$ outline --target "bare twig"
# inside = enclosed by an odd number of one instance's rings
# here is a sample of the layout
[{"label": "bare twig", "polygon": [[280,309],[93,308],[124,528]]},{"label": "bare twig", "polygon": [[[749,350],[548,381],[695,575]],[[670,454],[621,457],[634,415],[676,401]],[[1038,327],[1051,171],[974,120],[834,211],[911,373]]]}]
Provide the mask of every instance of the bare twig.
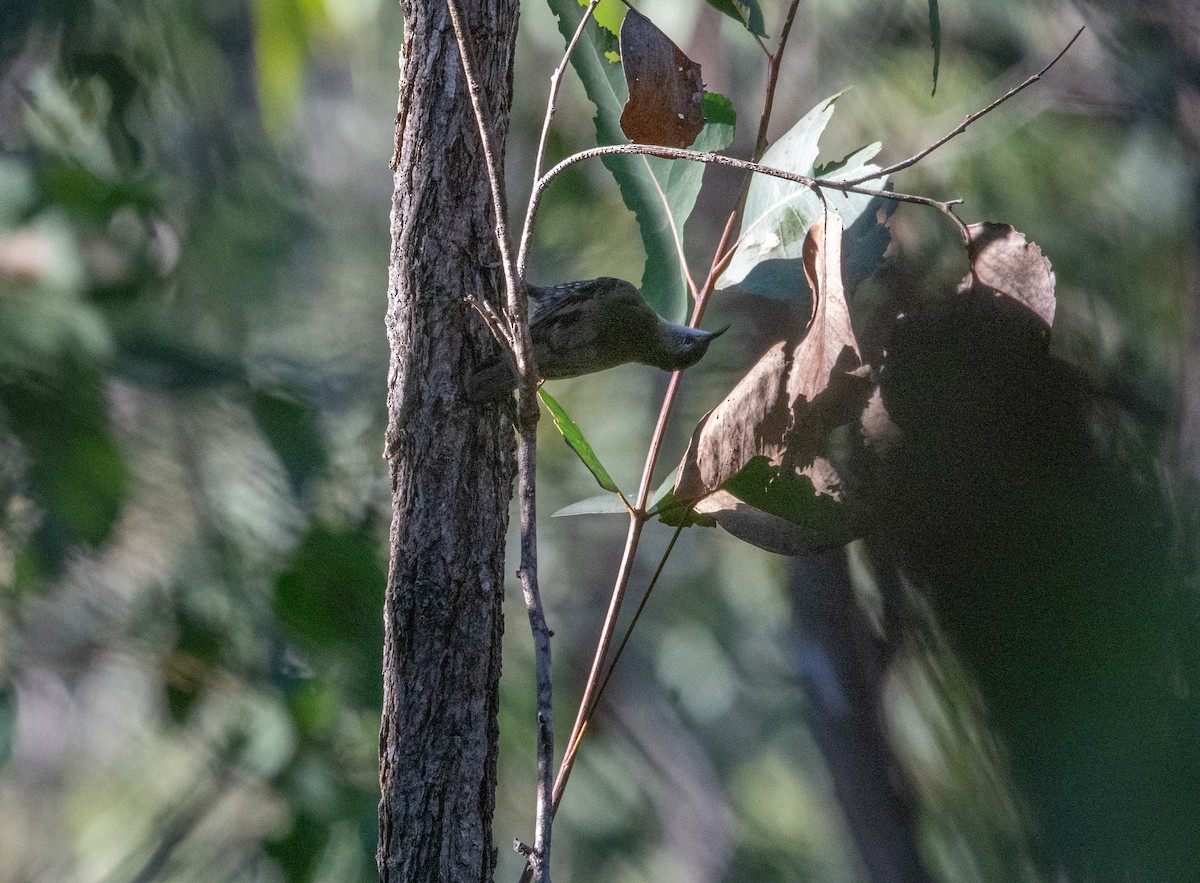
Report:
[{"label": "bare twig", "polygon": [[[494,139],[494,132],[483,104],[482,90],[475,75],[474,66],[464,32],[457,0],[447,0],[447,6],[459,49],[469,98],[476,121],[490,186],[495,217],[495,232],[506,283],[508,307],[511,319],[526,314],[524,293],[518,281],[507,223],[507,203],[499,171],[498,152]],[[516,353],[523,372],[526,367],[525,359],[532,350],[532,346],[516,347],[527,351]],[[528,333],[526,329],[523,343],[528,343]]]},{"label": "bare twig", "polygon": [[[774,96],[784,51],[786,47],[799,5],[799,0],[794,0],[789,8],[780,32],[779,43],[774,53],[768,53],[767,79],[764,92],[763,107],[753,157],[756,162],[761,159],[767,148],[769,123],[772,113]],[[743,188],[743,194],[747,189]]]},{"label": "bare twig", "polygon": [[507,227],[507,207],[492,126],[487,117],[456,0],[446,0],[460,55],[467,87],[483,149],[496,221],[496,236],[505,275],[507,310],[519,383],[518,492],[520,505],[521,559],[518,571],[534,643],[537,703],[538,779],[534,846],[528,860],[538,883],[551,883],[550,856],[552,818],[553,737],[550,633],[545,620],[537,578],[536,493],[536,426],[540,412],[536,397],[538,378],[528,322],[524,280],[515,261]]},{"label": "bare twig", "polygon": [[[953,212],[953,206],[961,203],[960,198],[944,201],[907,193],[863,187],[859,181],[853,182],[807,176],[720,154],[642,144],[626,144],[596,147],[572,155],[561,161],[538,179],[530,199],[530,208],[526,219],[534,217],[545,189],[557,175],[571,165],[588,159],[610,155],[650,155],[729,167],[762,174],[794,182],[810,188],[825,188],[841,192],[862,194],[898,202],[911,203],[933,208],[952,219],[958,227],[963,226]],[[882,173],[875,173],[863,180],[879,178]]]},{"label": "bare twig", "polygon": [[912,167],[936,150],[965,131],[971,124],[994,110],[1014,96],[1039,80],[1063,57],[1086,28],[1081,27],[1058,54],[1040,70],[983,108],[968,115],[958,126],[942,137],[914,155],[874,173],[856,178],[848,179],[847,183],[858,184],[871,179],[892,175],[896,172]]},{"label": "bare twig", "polygon": [[[589,719],[603,697],[604,692],[616,669],[637,624],[661,575],[679,537],[685,527],[681,522],[675,529],[667,546],[663,553],[640,601],[626,629],[601,682],[592,707],[589,711]],[[576,745],[568,745],[567,751],[574,753]]]},{"label": "bare twig", "polygon": [[[535,157],[534,172],[535,184],[542,171],[546,146],[548,139],[551,122],[555,114],[557,98],[566,67],[587,23],[591,17],[600,0],[591,0],[570,40],[558,65],[551,76],[547,107]],[[524,279],[527,272],[528,252],[532,235],[532,215],[527,215],[520,239],[517,262],[518,277]]]},{"label": "bare twig", "polygon": [[467,303],[474,309],[505,351],[508,358],[514,361],[515,369],[515,346],[511,327],[496,311],[492,304],[486,299],[478,298],[471,294],[466,294],[463,299]]}]

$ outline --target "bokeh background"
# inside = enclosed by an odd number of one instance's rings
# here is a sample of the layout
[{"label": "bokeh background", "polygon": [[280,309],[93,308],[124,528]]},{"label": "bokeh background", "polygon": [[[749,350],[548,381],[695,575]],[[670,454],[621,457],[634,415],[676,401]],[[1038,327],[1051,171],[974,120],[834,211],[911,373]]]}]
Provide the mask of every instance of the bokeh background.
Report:
[{"label": "bokeh background", "polygon": [[[383,0],[61,0],[0,6],[0,882],[374,880],[381,625],[389,499],[382,448],[388,352],[383,326],[400,11]],[[1059,277],[1055,350],[1119,398],[1185,513],[1200,466],[1200,384],[1195,311],[1200,131],[1200,24],[1186,2],[941,2],[941,67],[934,95],[927,3],[812,0],[802,4],[775,99],[774,136],[827,96],[845,89],[822,146],[825,161],[878,139],[886,163],[912,153],[1045,64],[1083,23],[1090,28],[1048,77],[894,182],[903,191],[964,199],[963,219],[1008,221],[1041,246]],[[685,531],[639,627],[574,774],[555,829],[555,874],[561,881],[864,880],[810,730],[794,663],[786,562],[710,528]],[[945,881],[1037,879],[1022,858],[1023,820],[968,680],[946,659],[936,673],[902,670],[891,697],[895,736],[919,783],[921,840],[930,864]],[[542,581],[555,644],[559,731],[567,730],[614,574],[625,521],[592,516],[542,520]],[[639,278],[643,257],[636,227],[602,165],[576,165],[548,194],[537,233],[531,278],[541,284],[605,274]],[[509,841],[531,835],[534,781],[532,658],[519,591],[510,590],[502,694],[497,879],[520,875]],[[634,489],[666,377],[631,366],[553,386],[622,488]],[[701,1],[637,4],[702,66],[708,88],[730,95],[740,116],[734,155],[753,149],[765,59],[746,31]],[[688,378],[660,472],[676,461],[696,420],[797,316],[789,304],[717,297],[708,321],[734,328]],[[533,0],[523,7],[508,167],[512,204],[524,205],[549,76],[563,45],[548,8]],[[953,229],[933,213],[907,205],[894,214],[887,277],[859,290],[856,317],[898,285],[933,292],[963,275]],[[544,420],[538,482],[544,514],[597,492],[592,480]],[[694,272],[702,276],[741,179],[712,172],[686,234]],[[593,144],[592,107],[569,77],[550,141],[554,158]],[[661,526],[648,535],[632,585],[644,587],[671,533]],[[767,34],[777,35],[783,3],[764,2]]]}]

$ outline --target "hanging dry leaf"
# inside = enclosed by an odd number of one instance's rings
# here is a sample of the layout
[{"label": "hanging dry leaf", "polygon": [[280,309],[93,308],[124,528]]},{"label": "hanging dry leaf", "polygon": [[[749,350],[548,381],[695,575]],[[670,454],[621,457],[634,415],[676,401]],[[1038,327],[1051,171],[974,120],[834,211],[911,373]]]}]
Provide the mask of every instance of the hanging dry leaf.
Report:
[{"label": "hanging dry leaf", "polygon": [[[805,241],[803,255],[806,276],[815,294],[814,312],[803,340],[793,349],[781,342],[768,351],[718,407],[701,421],[684,456],[675,493],[676,500],[692,504],[743,539],[773,551],[793,554],[847,541],[850,524],[847,511],[829,505],[841,502],[840,481],[833,466],[821,457],[831,431],[858,416],[873,389],[851,328],[843,289],[841,261],[841,220],[830,212],[813,225]],[[754,481],[745,481],[748,464],[756,470]]]},{"label": "hanging dry leaf", "polygon": [[967,460],[1002,436],[1021,443],[1009,430],[1023,426],[1031,390],[1038,389],[1055,369],[1049,353],[1049,335],[1055,311],[1054,273],[1038,247],[1009,225],[984,223],[970,226],[967,252],[972,265],[953,296],[931,298],[897,318],[890,334],[880,371],[881,401],[889,422],[903,431],[938,437],[943,448],[953,442]]},{"label": "hanging dry leaf", "polygon": [[621,27],[620,36],[621,57],[629,94],[620,121],[622,131],[634,142],[681,148],[692,146],[704,125],[702,104],[704,92],[700,66],[693,61],[647,18],[633,9],[628,9]]},{"label": "hanging dry leaf", "polygon": [[976,289],[983,289],[1017,302],[1038,317],[1048,328],[1052,326],[1055,312],[1055,277],[1049,261],[1044,257],[1036,244],[1026,240],[1025,236],[1009,225],[988,222],[969,225],[968,255],[971,261],[971,270],[958,286],[960,292]]},{"label": "hanging dry leaf", "polygon": [[777,450],[792,419],[786,395],[786,381],[791,369],[792,353],[784,342],[779,342],[768,351],[716,408],[704,417],[697,426],[683,460],[675,492],[676,501],[692,504],[717,490],[755,456],[769,449]]}]

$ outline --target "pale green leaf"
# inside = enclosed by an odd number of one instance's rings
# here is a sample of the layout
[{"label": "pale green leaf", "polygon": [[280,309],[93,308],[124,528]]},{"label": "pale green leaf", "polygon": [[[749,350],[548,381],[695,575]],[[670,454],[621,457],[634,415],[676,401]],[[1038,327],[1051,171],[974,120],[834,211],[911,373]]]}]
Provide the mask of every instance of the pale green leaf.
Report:
[{"label": "pale green leaf", "polygon": [[625,513],[629,511],[621,497],[611,494],[605,494],[588,498],[569,505],[553,513],[551,517],[564,517],[588,514],[612,514]]},{"label": "pale green leaf", "polygon": [[[779,299],[811,298],[801,259],[804,238],[813,221],[823,213],[818,195],[803,185],[760,174],[753,177],[746,204],[739,242],[732,261],[718,282],[718,288],[730,288]],[[818,167],[819,140],[832,115],[838,94],[818,104],[766,152],[761,163],[784,171],[841,181],[878,171],[878,167],[867,162],[881,150],[878,142],[867,146],[838,161]],[[886,216],[894,207],[890,200],[858,194],[846,194],[826,189],[825,196],[830,208],[841,216],[845,228],[843,264],[849,289],[875,271],[889,242],[889,233],[876,217],[881,212]],[[877,179],[866,182],[865,187],[884,190],[885,182]]]}]

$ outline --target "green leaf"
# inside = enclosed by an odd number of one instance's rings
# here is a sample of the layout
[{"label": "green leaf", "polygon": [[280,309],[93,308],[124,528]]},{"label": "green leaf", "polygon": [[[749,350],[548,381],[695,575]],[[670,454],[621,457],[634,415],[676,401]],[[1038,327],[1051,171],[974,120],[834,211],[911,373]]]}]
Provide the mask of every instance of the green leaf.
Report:
[{"label": "green leaf", "polygon": [[676,484],[677,476],[677,470],[672,470],[656,490],[650,496],[650,503],[649,512],[652,514],[657,514],[658,510],[668,501],[673,499],[672,493]]},{"label": "green leaf", "polygon": [[130,206],[140,212],[148,213],[156,211],[160,201],[152,185],[141,179],[110,180],[74,162],[62,160],[48,162],[40,168],[38,186],[46,202],[65,211],[72,220],[106,223],[118,209]]},{"label": "green leaf", "polygon": [[[614,176],[625,204],[636,216],[647,257],[640,288],[648,304],[664,317],[678,322],[687,312],[688,295],[680,247],[684,225],[695,204],[704,172],[702,164],[641,156],[611,156],[601,160]],[[628,95],[621,66],[612,59],[619,59],[619,45],[611,32],[590,22],[572,56],[572,64],[596,109],[595,124],[599,145],[628,143],[618,124]],[[704,110],[706,124],[691,149],[718,152],[733,142],[733,109],[726,98],[705,96]],[[548,0],[565,40],[571,38],[584,12],[574,0]]]},{"label": "green leaf", "polygon": [[936,90],[940,64],[940,53],[941,33],[940,18],[938,6],[938,0],[929,0],[928,4],[929,12],[929,21],[931,42],[934,56],[933,61],[932,84],[931,96],[936,94]]},{"label": "green leaf", "polygon": [[695,525],[707,527],[716,527],[716,521],[709,516],[695,513],[691,506],[685,507],[676,501],[674,494],[677,478],[677,470],[672,470],[661,484],[650,496],[651,502],[649,513],[658,517],[665,525],[688,527]]},{"label": "green leaf", "polygon": [[[673,485],[659,500],[652,510],[663,524],[674,527],[688,527],[692,526],[715,527],[717,523],[715,519],[710,516],[695,512],[691,505],[686,505],[676,502]],[[674,473],[671,478],[672,486],[674,482]]]},{"label": "green leaf", "polygon": [[[801,261],[804,238],[813,221],[822,214],[821,201],[813,191],[799,184],[764,175],[754,175],[748,194],[739,243],[728,268],[718,281],[718,286],[784,300],[811,298]],[[868,163],[881,149],[878,143],[868,145],[835,162],[817,166],[819,139],[830,119],[839,93],[818,104],[766,152],[761,164],[795,173],[841,181],[878,171],[878,167]],[[894,207],[890,200],[826,190],[825,196],[830,208],[841,216],[845,229],[842,260],[848,291],[876,270],[891,236],[878,218],[878,213],[889,214]],[[883,190],[885,181],[873,179],[863,186]]]},{"label": "green leaf", "polygon": [[562,508],[553,513],[551,517],[565,517],[588,514],[625,514],[629,511],[621,497],[610,493],[587,498]]},{"label": "green leaf", "polygon": [[706,0],[710,5],[743,25],[752,34],[759,37],[765,37],[764,20],[758,0]]},{"label": "green leaf", "polygon": [[123,333],[118,336],[115,356],[112,367],[115,372],[141,386],[152,389],[176,392],[208,389],[246,382],[246,373],[242,360],[198,346],[166,334],[142,329]]},{"label": "green leaf", "polygon": [[[628,7],[619,0],[601,0],[593,12],[593,18],[596,23],[614,35],[618,35]],[[585,7],[589,5],[589,0],[577,0],[580,6]]]},{"label": "green leaf", "polygon": [[[676,503],[673,492],[677,474],[673,470],[650,496],[649,514],[658,516],[661,521],[669,526],[678,526],[689,527],[695,525],[707,527],[716,527],[716,521],[711,517],[699,514]],[[552,517],[564,517],[588,514],[625,514],[629,511],[622,499],[608,494],[588,498],[569,505],[553,513]]]},{"label": "green leaf", "polygon": [[817,493],[811,479],[807,475],[797,474],[791,467],[771,466],[769,458],[759,455],[750,459],[745,466],[726,482],[723,489],[758,509],[805,527],[832,533],[844,520],[843,509],[835,499],[827,495]]},{"label": "green leaf", "polygon": [[729,98],[720,93],[706,91],[703,100],[703,111],[705,121],[715,127],[725,126],[726,130],[715,128],[711,135],[711,142],[720,146],[700,148],[696,149],[715,150],[723,149],[731,143],[734,135],[733,129],[736,123],[736,112]]},{"label": "green leaf", "polygon": [[566,441],[595,478],[602,488],[613,493],[620,493],[619,488],[603,466],[582,432],[558,402],[544,389],[539,389],[539,395],[554,419],[555,424]]},{"label": "green leaf", "polygon": [[328,820],[308,811],[292,812],[290,824],[285,833],[275,835],[264,844],[266,854],[276,861],[284,879],[290,881],[306,881],[316,878],[322,858],[331,835],[331,829]]}]

